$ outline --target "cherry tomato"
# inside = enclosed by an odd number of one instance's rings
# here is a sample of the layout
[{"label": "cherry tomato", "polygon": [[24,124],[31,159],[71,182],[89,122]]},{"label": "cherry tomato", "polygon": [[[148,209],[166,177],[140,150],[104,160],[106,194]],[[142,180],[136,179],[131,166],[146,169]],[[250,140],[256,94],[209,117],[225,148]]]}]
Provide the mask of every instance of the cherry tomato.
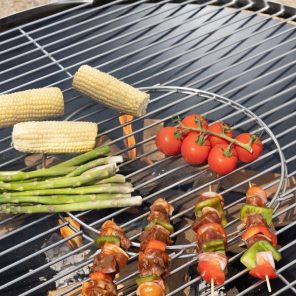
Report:
[{"label": "cherry tomato", "polygon": [[144,296],[164,296],[165,294],[163,289],[157,283],[153,282],[145,282],[138,287],[137,291],[137,295]]},{"label": "cherry tomato", "polygon": [[[208,127],[208,130],[213,132],[220,133],[224,133],[224,135],[225,135],[232,138],[233,136],[232,130],[231,130],[230,126],[223,122],[216,122]],[[217,136],[211,135],[209,134],[208,138],[212,146],[213,147],[219,144],[229,144],[229,141],[226,140]]]},{"label": "cherry tomato", "polygon": [[175,127],[168,126],[163,128],[159,130],[156,136],[156,145],[159,150],[166,155],[176,155],[180,153],[182,141],[181,140],[177,138],[176,134],[179,130]]},{"label": "cherry tomato", "polygon": [[211,170],[221,175],[224,175],[229,173],[235,169],[237,165],[238,160],[236,151],[232,146],[229,150],[229,145],[225,144],[220,144],[218,145],[213,147],[210,152],[208,158],[208,163]]},{"label": "cherry tomato", "polygon": [[[208,123],[206,119],[201,115],[197,114],[192,114],[187,116],[180,122],[184,125],[184,126],[196,128],[200,127],[204,129],[207,129],[208,127]],[[185,131],[184,135],[188,134],[190,131],[186,132]],[[199,125],[197,121],[201,122],[200,123]],[[195,132],[199,134],[199,132],[197,131]]]},{"label": "cherry tomato", "polygon": [[237,140],[243,143],[251,143],[252,153],[241,147],[235,144],[235,148],[237,152],[238,158],[241,161],[247,163],[251,162],[255,160],[262,154],[263,146],[262,142],[261,141],[257,136],[247,133],[242,133],[236,137],[236,141]]},{"label": "cherry tomato", "polygon": [[255,268],[251,269],[249,273],[253,276],[260,279],[265,280],[265,279],[266,274],[269,278],[269,279],[273,279],[277,277],[277,275],[275,271],[272,266],[268,263],[266,261],[266,263],[259,265],[258,264]]},{"label": "cherry tomato", "polygon": [[186,138],[183,141],[181,148],[181,153],[184,160],[188,163],[192,165],[195,165],[205,163],[208,157],[211,148],[210,143],[208,139],[201,139],[198,134],[194,132],[190,132]]},{"label": "cherry tomato", "polygon": [[225,275],[220,266],[219,263],[214,260],[209,260],[207,261],[200,261],[198,264],[198,270],[201,276],[207,283],[211,283],[211,279],[213,279],[215,284],[220,285],[224,283],[225,279]]}]

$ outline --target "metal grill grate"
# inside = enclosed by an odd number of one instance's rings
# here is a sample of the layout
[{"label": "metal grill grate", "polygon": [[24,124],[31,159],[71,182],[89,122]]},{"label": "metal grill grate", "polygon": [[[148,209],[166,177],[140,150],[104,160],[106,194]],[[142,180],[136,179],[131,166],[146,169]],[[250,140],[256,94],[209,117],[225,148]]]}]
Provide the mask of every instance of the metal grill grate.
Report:
[{"label": "metal grill grate", "polygon": [[[296,112],[295,83],[296,56],[295,51],[296,29],[292,22],[296,18],[293,14],[285,18],[276,18],[286,12],[285,8],[264,3],[257,6],[252,2],[227,1],[222,3],[215,0],[205,2],[187,1],[177,4],[167,0],[154,2],[144,0],[132,2],[119,0],[96,6],[85,3],[37,21],[0,33],[0,92],[5,93],[29,88],[56,85],[63,90],[66,100],[66,111],[65,120],[91,120],[99,123],[101,134],[109,137],[118,148],[120,153],[126,153],[128,149],[124,147],[122,131],[117,122],[118,114],[99,105],[73,91],[71,84],[72,76],[80,65],[86,63],[101,69],[137,87],[144,87],[152,93],[153,99],[146,116],[133,122],[138,158],[121,164],[121,169],[134,183],[137,189],[145,198],[145,203],[139,211],[132,209],[111,210],[99,212],[89,211],[77,214],[67,213],[83,225],[83,230],[75,234],[84,236],[85,245],[49,262],[44,260],[46,252],[66,243],[67,239],[43,245],[59,228],[68,224],[57,225],[57,215],[40,215],[28,216],[20,226],[1,236],[0,295],[46,295],[46,291],[54,288],[55,281],[81,269],[92,262],[93,254],[64,272],[56,274],[50,267],[54,264],[88,249],[93,250],[92,239],[103,221],[113,217],[123,225],[136,246],[139,232],[145,222],[149,203],[157,196],[162,195],[175,205],[176,211],[172,218],[177,230],[172,236],[177,242],[170,252],[174,259],[168,282],[173,284],[176,274],[186,274],[196,263],[196,255],[192,252],[195,244],[178,245],[178,238],[189,231],[190,225],[184,222],[192,217],[192,207],[194,199],[199,190],[205,189],[211,184],[220,186],[220,191],[225,197],[228,212],[244,200],[244,196],[236,191],[251,180],[265,178],[265,188],[277,187],[271,204],[276,207],[287,205],[274,213],[276,218],[295,209],[295,188],[288,181],[295,177]],[[225,188],[226,177],[214,178],[205,167],[191,168],[176,158],[170,157],[148,165],[143,160],[153,152],[143,153],[143,145],[154,138],[143,138],[143,131],[154,125],[143,126],[143,118],[153,118],[168,122],[174,114],[184,115],[193,112],[206,114],[210,122],[222,118],[235,127],[237,131],[250,130],[260,132],[265,142],[265,152],[259,160],[249,165],[242,166],[230,175],[238,175],[242,169],[253,170],[258,173]],[[277,229],[284,260],[278,265],[279,279],[274,281],[274,295],[296,295],[295,280],[295,235],[295,221]],[[24,155],[16,152],[9,146],[11,129],[5,129],[1,131],[0,148],[0,169],[28,169],[23,163]],[[131,253],[131,271],[118,279],[118,284],[123,284],[124,295],[135,295],[133,282],[137,273],[135,267],[136,253]],[[262,282],[254,281],[248,286],[238,289],[237,295],[266,295]],[[194,287],[201,279],[196,274],[184,282],[174,287],[168,295],[183,295],[182,291],[187,287]],[[244,281],[247,273],[240,264],[238,273],[229,273],[225,289],[230,290],[234,283]],[[21,216],[5,218],[0,223],[2,227],[17,223]],[[230,257],[230,268],[238,264],[240,252]],[[229,246],[238,246],[238,238],[236,234],[229,238]],[[197,293],[192,290],[190,295],[209,295],[208,291],[201,287]],[[227,230],[237,226],[237,219],[227,224]],[[75,289],[80,283],[71,286],[68,291]],[[253,12],[244,10],[253,7]],[[169,87],[170,84],[184,87]],[[190,88],[203,89],[197,92]],[[66,295],[66,290],[58,295]],[[237,108],[240,103],[244,108]]]}]

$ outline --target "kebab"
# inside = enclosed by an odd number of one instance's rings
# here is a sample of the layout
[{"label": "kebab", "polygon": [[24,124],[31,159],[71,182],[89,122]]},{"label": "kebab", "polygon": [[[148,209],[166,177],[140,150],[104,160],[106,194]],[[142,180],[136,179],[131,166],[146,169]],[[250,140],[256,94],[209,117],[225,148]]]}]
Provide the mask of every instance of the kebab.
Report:
[{"label": "kebab", "polygon": [[249,270],[250,275],[251,275],[262,280],[266,280],[269,292],[271,291],[269,280],[277,277],[274,260],[279,262],[281,259],[281,255],[277,249],[277,235],[271,231],[273,209],[266,207],[267,199],[266,191],[257,186],[251,186],[246,193],[246,204],[243,205],[240,212],[240,218],[242,222],[246,227],[245,233],[243,231],[242,237],[247,247],[247,251],[242,256],[240,260],[243,265]]},{"label": "kebab", "polygon": [[117,273],[126,266],[129,257],[125,251],[129,248],[131,244],[124,232],[115,222],[108,220],[102,226],[100,234],[94,243],[102,250],[99,254],[95,256],[93,263],[92,270],[90,274],[90,281],[82,284],[82,296],[114,296],[118,295],[116,286],[114,282],[114,278]]},{"label": "kebab", "polygon": [[139,268],[140,277],[136,281],[138,286],[137,293],[138,296],[165,296],[165,279],[168,274],[168,270],[170,259],[166,252],[166,246],[173,243],[170,237],[170,235],[174,230],[173,226],[169,223],[173,208],[170,204],[160,197],[150,206],[150,213],[147,219],[149,223],[140,237]]},{"label": "kebab", "polygon": [[226,250],[227,242],[227,236],[223,226],[227,223],[224,213],[224,198],[219,194],[211,191],[204,193],[198,197],[195,207],[195,211],[196,219],[191,227],[196,233],[197,240],[198,264],[197,268],[201,276],[207,283],[211,284],[212,292],[213,293],[214,284],[220,285],[224,283],[225,279],[225,275],[224,271],[227,264]]}]

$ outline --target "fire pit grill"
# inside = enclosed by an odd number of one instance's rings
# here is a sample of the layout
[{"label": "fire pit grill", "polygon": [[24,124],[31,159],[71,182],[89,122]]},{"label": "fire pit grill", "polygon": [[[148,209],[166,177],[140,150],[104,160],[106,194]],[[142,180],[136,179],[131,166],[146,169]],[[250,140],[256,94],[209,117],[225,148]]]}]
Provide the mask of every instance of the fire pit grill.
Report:
[{"label": "fire pit grill", "polygon": [[[52,241],[52,233],[59,233],[59,228],[68,224],[63,215],[40,215],[7,217],[0,222],[2,229],[12,227],[11,231],[1,236],[0,295],[46,295],[48,290],[53,290],[56,281],[90,264],[94,255],[93,239],[102,222],[112,217],[124,227],[136,246],[139,233],[144,225],[149,205],[155,198],[161,195],[174,204],[176,210],[171,220],[177,230],[172,236],[176,241],[175,246],[170,247],[173,264],[168,281],[172,286],[168,295],[210,295],[208,290],[198,285],[200,278],[197,274],[190,275],[190,268],[196,266],[196,255],[193,251],[195,246],[183,237],[185,233],[190,233],[189,222],[193,215],[192,207],[199,190],[206,190],[211,183],[224,195],[228,216],[232,217],[234,208],[245,200],[240,188],[253,181],[272,191],[271,205],[276,208],[275,219],[284,215],[288,220],[277,227],[283,259],[278,265],[279,279],[272,282],[273,295],[296,295],[295,280],[295,216],[290,217],[291,211],[295,210],[295,178],[296,110],[295,90],[296,48],[295,11],[291,8],[267,2],[235,1],[184,1],[178,4],[168,0],[155,2],[143,0],[133,2],[118,0],[110,3],[96,4],[86,3],[69,7],[61,7],[51,15],[2,32],[0,47],[0,89],[2,93],[50,85],[59,86],[64,92],[66,103],[65,120],[86,120],[98,122],[100,134],[110,139],[120,154],[136,147],[138,155],[136,159],[128,160],[119,167],[135,184],[137,192],[146,198],[142,209],[128,209],[66,213],[82,225],[82,230],[73,236],[82,235],[85,241],[84,246],[46,262],[50,250],[66,244],[67,239]],[[160,122],[144,125],[145,118],[152,118],[168,124],[174,115],[183,116],[193,112],[205,114],[210,121],[222,119],[234,126],[236,131],[251,131],[260,133],[264,141],[264,153],[258,161],[240,167],[228,177],[215,178],[205,167],[193,168],[183,163],[179,158],[171,157],[153,162],[147,161],[154,151],[144,152],[144,145],[154,138],[144,138],[143,132]],[[146,116],[132,121],[137,146],[129,148],[124,147],[124,136],[115,111],[109,110],[78,94],[71,87],[72,76],[79,66],[86,63],[101,69],[137,87],[141,87],[151,93],[152,101]],[[267,295],[265,287],[260,281],[250,280],[239,261],[240,252],[238,236],[234,233],[229,239],[231,254],[225,292],[230,293],[235,284],[235,295]],[[0,169],[30,169],[24,165],[24,156],[9,146],[11,129],[2,129],[0,147]],[[118,284],[123,284],[124,295],[135,295],[136,254],[132,248],[129,272],[118,279]],[[52,270],[53,265],[91,248],[90,256],[59,274]],[[77,283],[57,295],[63,295],[81,285]],[[230,220],[227,230],[237,226],[237,220]],[[185,277],[174,286],[176,274],[181,274]],[[65,224],[57,225],[57,218],[62,218]],[[188,294],[182,292],[190,285],[192,289]],[[228,184],[232,175],[236,182]],[[244,175],[246,171],[252,171],[252,175]],[[239,180],[240,175],[247,176]]]}]

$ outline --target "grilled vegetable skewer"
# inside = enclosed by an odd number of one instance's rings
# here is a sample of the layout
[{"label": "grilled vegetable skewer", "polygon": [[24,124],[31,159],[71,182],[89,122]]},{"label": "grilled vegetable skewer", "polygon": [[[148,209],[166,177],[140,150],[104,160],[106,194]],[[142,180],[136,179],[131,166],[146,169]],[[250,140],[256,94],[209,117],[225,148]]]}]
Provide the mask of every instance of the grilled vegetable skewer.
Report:
[{"label": "grilled vegetable skewer", "polygon": [[222,196],[214,192],[206,192],[198,197],[195,208],[196,219],[191,228],[196,232],[197,238],[198,264],[197,268],[202,278],[213,287],[214,284],[220,285],[224,283],[225,279],[224,271],[227,264],[226,250],[227,244],[227,236],[223,226],[227,223],[223,210],[224,208],[224,201]]},{"label": "grilled vegetable skewer", "polygon": [[248,249],[242,256],[240,260],[247,268],[251,275],[262,280],[267,280],[268,291],[271,292],[269,280],[277,277],[274,260],[277,261],[281,260],[281,255],[276,248],[277,244],[277,237],[269,228],[272,224],[272,209],[266,207],[267,197],[266,192],[258,186],[251,186],[246,193],[246,204],[241,209],[240,215],[242,223],[246,225],[246,231],[242,234],[242,238],[245,242]]},{"label": "grilled vegetable skewer", "polygon": [[102,226],[100,234],[94,243],[102,250],[99,254],[95,256],[93,263],[92,270],[90,274],[90,281],[82,284],[82,296],[114,296],[118,295],[116,286],[114,282],[114,277],[120,270],[124,268],[128,261],[129,257],[125,251],[129,248],[131,244],[124,232],[115,222],[108,220]]},{"label": "grilled vegetable skewer", "polygon": [[140,276],[136,281],[138,285],[137,294],[139,296],[165,296],[165,279],[168,274],[168,269],[170,258],[166,253],[166,248],[167,244],[171,244],[172,242],[170,235],[174,230],[172,225],[169,223],[170,217],[173,211],[173,207],[163,199],[159,198],[150,206],[150,213],[147,219],[149,223],[140,237],[139,269]]}]

